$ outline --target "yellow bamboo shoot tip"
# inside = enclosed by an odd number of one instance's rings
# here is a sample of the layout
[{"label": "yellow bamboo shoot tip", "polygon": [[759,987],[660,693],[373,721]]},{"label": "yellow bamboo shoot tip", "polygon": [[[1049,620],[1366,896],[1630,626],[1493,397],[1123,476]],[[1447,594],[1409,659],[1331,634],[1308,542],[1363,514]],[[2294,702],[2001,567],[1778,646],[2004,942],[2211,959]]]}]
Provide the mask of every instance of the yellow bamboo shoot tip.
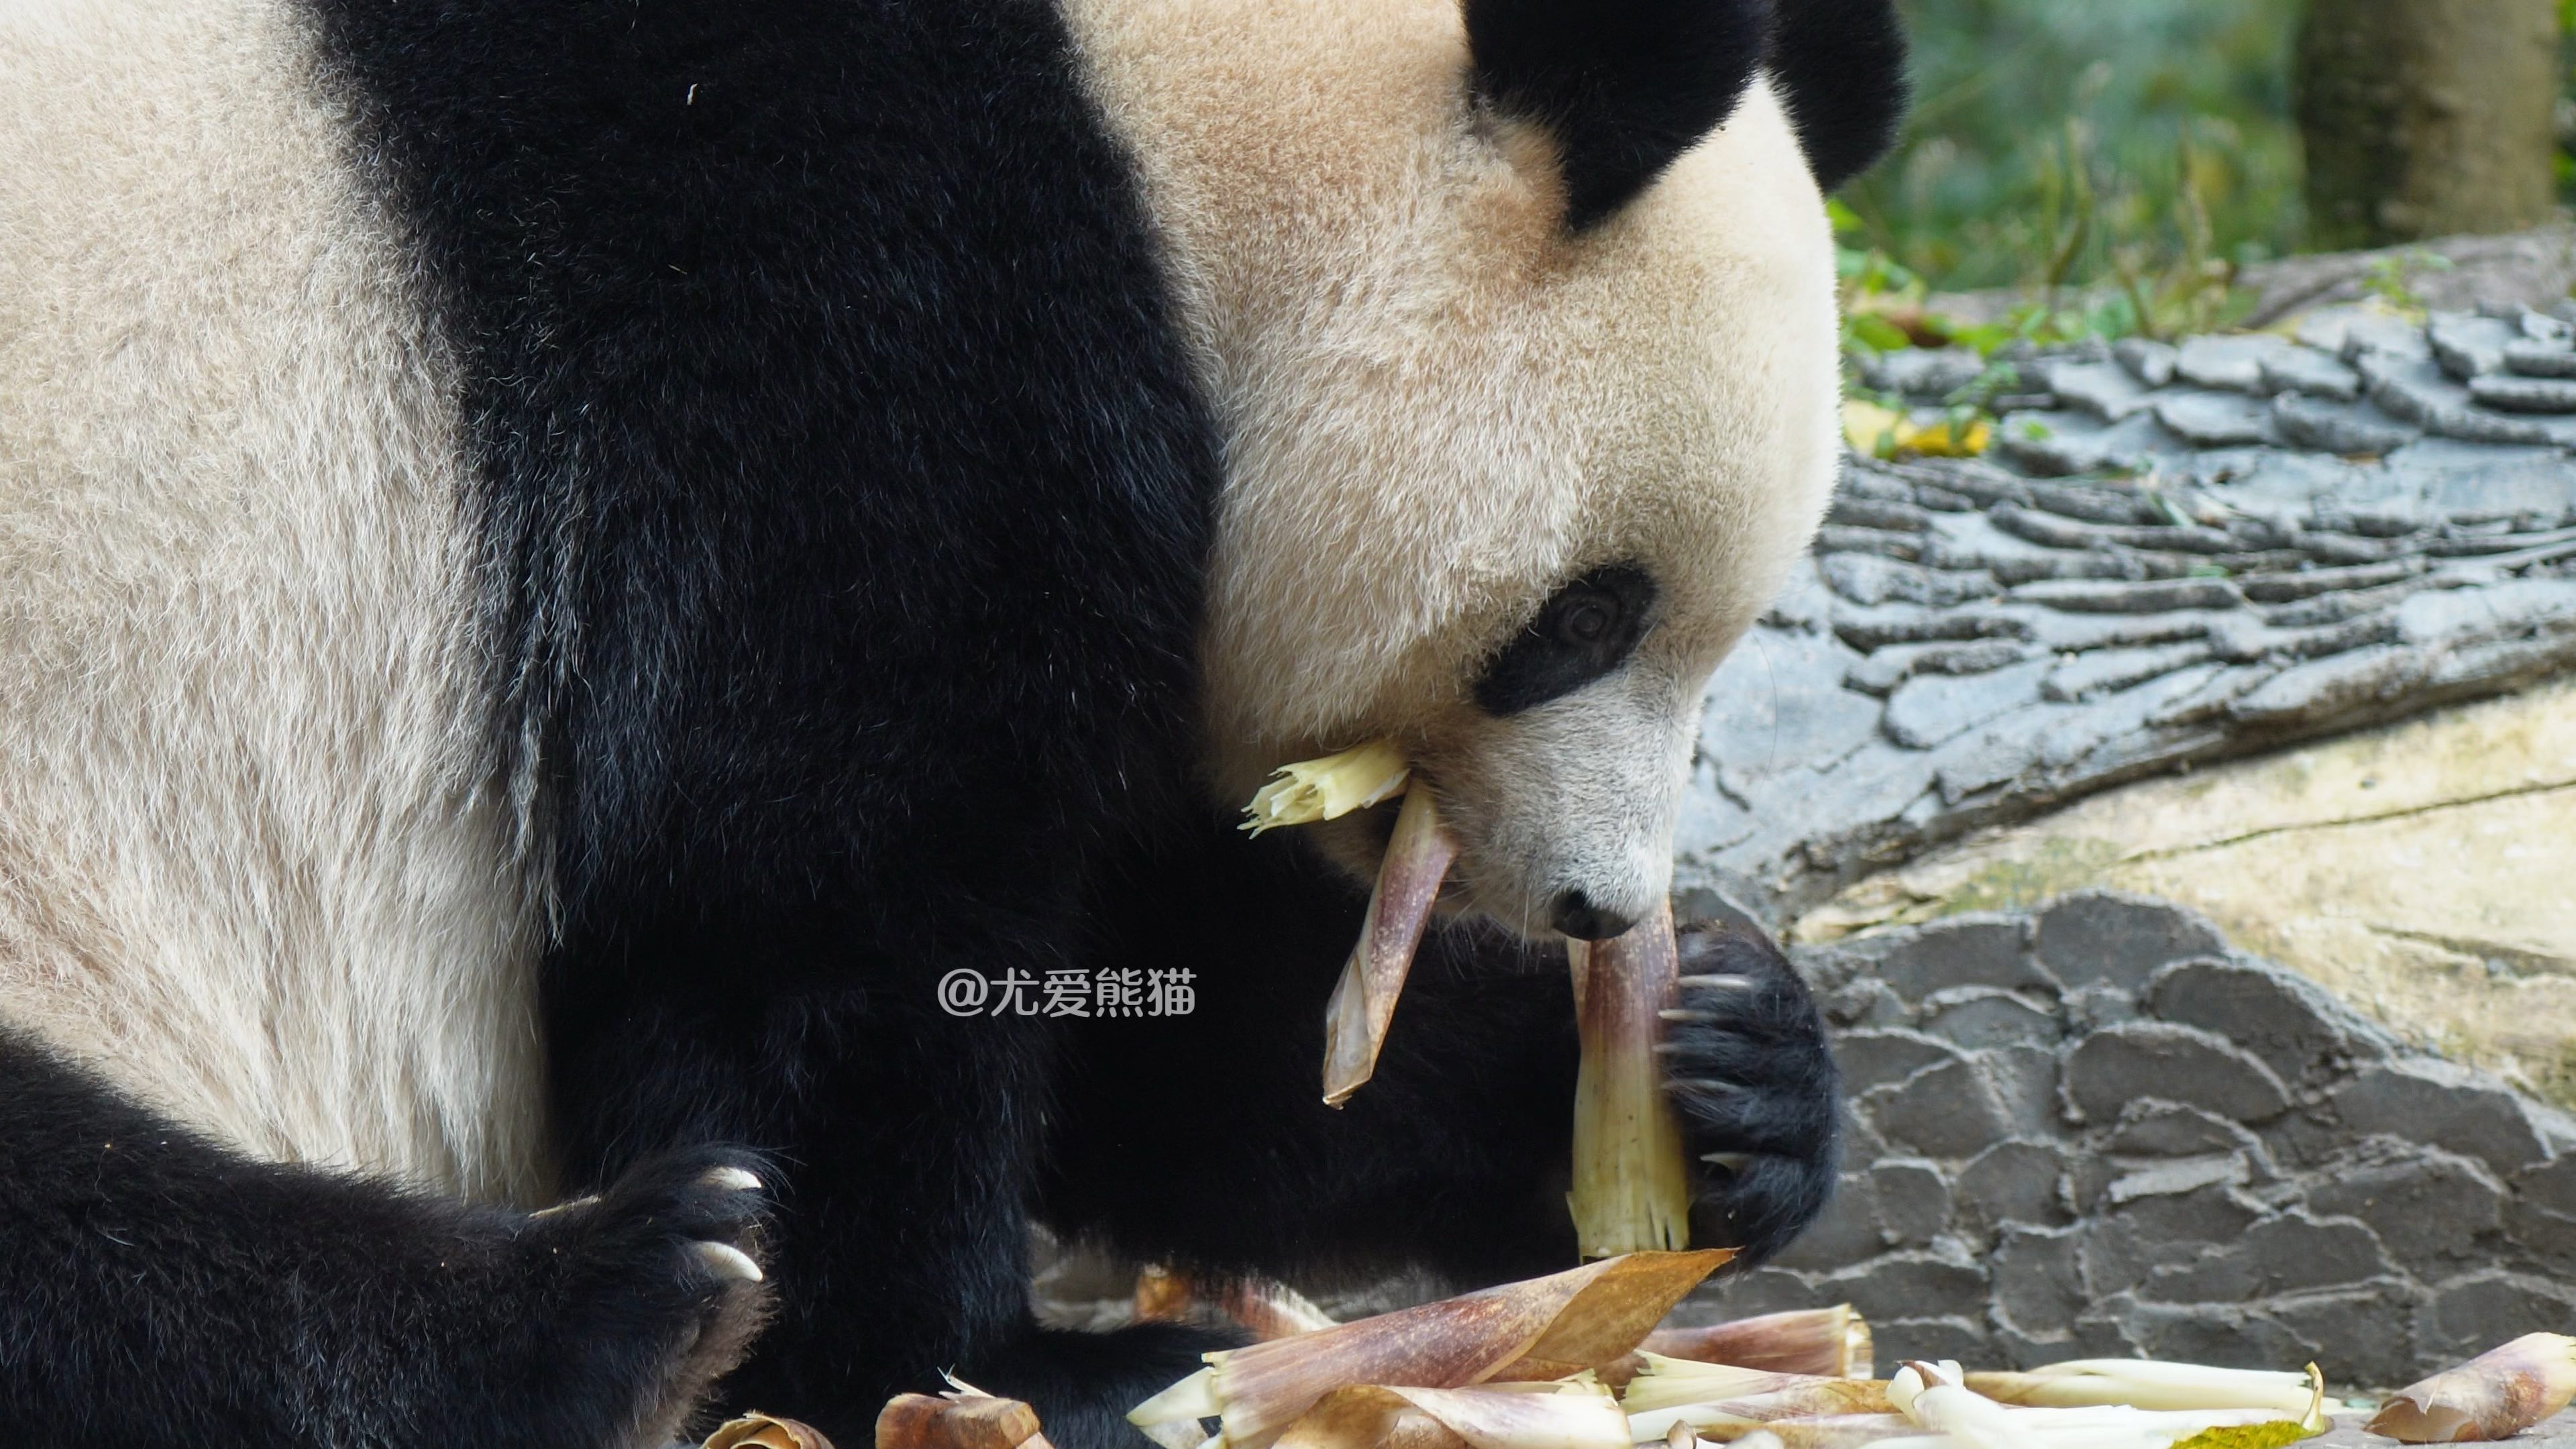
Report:
[{"label": "yellow bamboo shoot tip", "polygon": [[1402,747],[1382,738],[1325,757],[1281,766],[1251,799],[1241,828],[1257,835],[1273,828],[1330,820],[1395,797],[1405,792],[1411,770]]}]

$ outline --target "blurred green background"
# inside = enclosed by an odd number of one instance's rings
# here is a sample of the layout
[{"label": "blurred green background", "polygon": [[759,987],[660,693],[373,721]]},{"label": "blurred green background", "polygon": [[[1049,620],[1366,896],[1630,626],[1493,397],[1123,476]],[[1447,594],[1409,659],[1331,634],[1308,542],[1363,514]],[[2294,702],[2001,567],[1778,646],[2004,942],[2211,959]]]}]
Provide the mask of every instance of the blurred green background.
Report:
[{"label": "blurred green background", "polygon": [[[1846,243],[1879,254],[1935,290],[2128,282],[2141,292],[2301,249],[2305,229],[2299,143],[2291,108],[2290,63],[2300,0],[1902,0],[1915,44],[1916,107],[1895,153],[1846,191]],[[2576,169],[2561,156],[2562,192]],[[2562,13],[2576,22],[2576,0],[2562,0]]]}]

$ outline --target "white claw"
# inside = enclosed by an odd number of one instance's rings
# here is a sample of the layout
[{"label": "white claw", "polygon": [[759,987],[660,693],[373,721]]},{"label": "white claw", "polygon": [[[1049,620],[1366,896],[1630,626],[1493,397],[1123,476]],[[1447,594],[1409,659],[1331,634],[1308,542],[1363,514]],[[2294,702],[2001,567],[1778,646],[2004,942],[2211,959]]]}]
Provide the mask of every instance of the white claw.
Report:
[{"label": "white claw", "polygon": [[1757,984],[1754,978],[1738,974],[1704,974],[1679,976],[1678,983],[1685,988],[1696,987],[1717,990],[1744,991],[1753,989]]},{"label": "white claw", "polygon": [[728,1244],[714,1241],[699,1241],[692,1246],[707,1268],[720,1279],[757,1283],[763,1281],[765,1275],[756,1261],[740,1250]]},{"label": "white claw", "polygon": [[1741,1173],[1753,1160],[1752,1154],[1736,1152],[1714,1152],[1701,1155],[1701,1161],[1721,1168],[1731,1173]]},{"label": "white claw", "polygon": [[1685,1008],[1661,1008],[1657,1014],[1662,1021],[1684,1024],[1713,1023],[1719,1019],[1715,1013]]},{"label": "white claw", "polygon": [[600,1200],[598,1194],[590,1194],[565,1201],[530,1213],[530,1218],[544,1218],[587,1206]]},{"label": "white claw", "polygon": [[705,1186],[741,1191],[759,1190],[764,1184],[756,1175],[742,1168],[728,1165],[711,1169],[700,1179]]}]

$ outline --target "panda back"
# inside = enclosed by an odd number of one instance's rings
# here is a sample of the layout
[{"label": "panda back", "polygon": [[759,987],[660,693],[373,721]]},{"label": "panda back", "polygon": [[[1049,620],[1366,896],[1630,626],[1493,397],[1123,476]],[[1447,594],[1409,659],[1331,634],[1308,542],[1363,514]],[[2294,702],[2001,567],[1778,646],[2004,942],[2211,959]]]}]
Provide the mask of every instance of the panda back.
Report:
[{"label": "panda back", "polygon": [[7,0],[0,11],[0,379],[0,1023],[93,1066],[146,1100],[259,1155],[375,1169],[489,1198],[528,1198],[542,1191],[540,1081],[533,980],[542,873],[493,771],[454,366],[431,324],[392,217],[363,181],[348,108],[323,77],[310,24],[279,0]]}]

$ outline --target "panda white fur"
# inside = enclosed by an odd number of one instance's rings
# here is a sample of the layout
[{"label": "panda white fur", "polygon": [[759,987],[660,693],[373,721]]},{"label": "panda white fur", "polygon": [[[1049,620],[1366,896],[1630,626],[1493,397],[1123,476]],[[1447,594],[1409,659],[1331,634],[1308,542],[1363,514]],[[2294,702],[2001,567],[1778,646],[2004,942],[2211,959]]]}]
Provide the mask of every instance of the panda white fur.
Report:
[{"label": "panda white fur", "polygon": [[[1118,1414],[1212,1343],[1182,1328],[1056,1335],[1029,1321],[1021,1247],[1028,1220],[1203,1270],[1309,1274],[1415,1264],[1467,1280],[1559,1267],[1572,1041],[1556,935],[1610,935],[1658,900],[1699,690],[1813,529],[1834,468],[1832,247],[1818,195],[1885,144],[1902,50],[1880,0],[1061,0],[0,0],[0,1400],[64,1444],[658,1444],[706,1399],[771,1405],[858,1439],[883,1398],[944,1370],[1038,1401],[1060,1449],[1131,1443]],[[1832,1173],[1833,1074],[1809,1002],[1765,942],[1695,929],[1693,1014],[1667,1045],[1693,1148],[1712,1155],[1700,1231],[1767,1253],[1813,1216]],[[1466,850],[1372,1087],[1340,1114],[1313,1101],[1321,1015],[1387,821],[1243,841],[1225,818],[1270,766],[1383,733],[1411,746]],[[1189,1016],[950,1015],[938,980],[1191,969]]]}]

